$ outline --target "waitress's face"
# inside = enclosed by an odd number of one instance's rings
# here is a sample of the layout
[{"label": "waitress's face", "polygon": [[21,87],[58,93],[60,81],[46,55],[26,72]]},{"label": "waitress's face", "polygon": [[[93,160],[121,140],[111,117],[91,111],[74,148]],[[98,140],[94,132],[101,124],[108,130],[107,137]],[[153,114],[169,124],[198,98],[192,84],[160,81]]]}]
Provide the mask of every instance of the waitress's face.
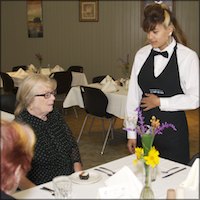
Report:
[{"label": "waitress's face", "polygon": [[147,33],[147,38],[149,42],[152,46],[154,48],[160,48],[158,49],[162,50],[168,46],[170,37],[169,37],[173,30],[170,26],[166,28],[161,24],[157,24],[154,30],[151,31]]},{"label": "waitress's face", "polygon": [[53,107],[55,98],[55,94],[53,90],[47,87],[41,86],[42,87],[38,88],[37,94],[35,96],[30,106],[32,110],[33,110],[40,115],[41,114],[47,114],[53,110]]}]

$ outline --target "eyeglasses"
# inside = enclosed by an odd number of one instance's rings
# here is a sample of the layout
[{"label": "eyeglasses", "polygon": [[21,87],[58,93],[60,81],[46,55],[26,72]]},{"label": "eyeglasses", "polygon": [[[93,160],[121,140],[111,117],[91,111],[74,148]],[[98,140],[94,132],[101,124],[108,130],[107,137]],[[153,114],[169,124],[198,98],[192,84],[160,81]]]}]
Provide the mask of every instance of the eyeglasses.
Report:
[{"label": "eyeglasses", "polygon": [[50,98],[52,94],[53,95],[55,96],[56,95],[56,91],[54,90],[55,91],[44,93],[46,94],[39,94],[34,96],[42,96],[46,99]]}]

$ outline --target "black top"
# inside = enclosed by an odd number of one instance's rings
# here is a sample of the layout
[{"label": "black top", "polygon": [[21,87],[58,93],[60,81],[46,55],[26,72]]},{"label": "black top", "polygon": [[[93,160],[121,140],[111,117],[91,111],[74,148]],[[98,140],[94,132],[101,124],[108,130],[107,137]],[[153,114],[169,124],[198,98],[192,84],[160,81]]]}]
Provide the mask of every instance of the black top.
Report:
[{"label": "black top", "polygon": [[44,121],[32,115],[25,109],[20,115],[16,117],[16,119],[24,122],[30,125],[33,129],[36,135],[36,142],[33,160],[32,161],[32,167],[27,176],[31,181],[38,185],[52,180],[55,176],[64,175],[69,175],[74,172],[73,165],[76,162],[81,162],[80,154],[79,151],[78,146],[72,134],[70,129],[64,120],[62,116],[58,111],[54,109],[54,110],[47,115],[47,121]]},{"label": "black top", "polygon": [[11,196],[7,194],[1,190],[1,200],[14,200],[16,199]]},{"label": "black top", "polygon": [[[166,122],[174,124],[177,130],[177,131],[172,130],[171,128],[165,129],[161,135],[159,134],[155,136],[154,142],[155,148],[159,150],[160,156],[175,161],[186,164],[189,162],[189,150],[188,127],[185,112],[183,111],[172,111],[174,112],[161,111],[158,106],[156,108],[143,112],[143,115],[147,124],[149,124],[151,116],[156,116],[160,121],[162,123]],[[184,94],[180,84],[180,79],[176,51],[177,46],[175,46],[174,51],[167,65],[158,77],[154,77],[154,56],[152,51],[142,67],[140,72],[138,76],[138,82],[143,92],[143,97],[145,93],[152,93],[160,97],[169,97],[173,96],[177,94]]]}]

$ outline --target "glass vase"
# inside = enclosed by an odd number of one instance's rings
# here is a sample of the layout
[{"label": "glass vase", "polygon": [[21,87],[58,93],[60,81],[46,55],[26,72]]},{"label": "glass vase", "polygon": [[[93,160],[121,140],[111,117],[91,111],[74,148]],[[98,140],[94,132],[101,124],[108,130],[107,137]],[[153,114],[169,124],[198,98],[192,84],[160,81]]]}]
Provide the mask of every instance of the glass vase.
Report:
[{"label": "glass vase", "polygon": [[144,179],[144,186],[142,190],[140,195],[140,199],[154,199],[154,194],[152,189],[151,188],[151,170],[149,165],[147,165],[144,163],[145,176]]}]

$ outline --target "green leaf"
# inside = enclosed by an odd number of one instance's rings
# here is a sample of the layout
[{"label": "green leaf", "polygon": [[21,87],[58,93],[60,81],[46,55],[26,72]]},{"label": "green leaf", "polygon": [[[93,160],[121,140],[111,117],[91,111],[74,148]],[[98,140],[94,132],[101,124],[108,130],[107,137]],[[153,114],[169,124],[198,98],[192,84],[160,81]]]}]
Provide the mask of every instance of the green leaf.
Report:
[{"label": "green leaf", "polygon": [[149,134],[143,134],[141,138],[142,144],[144,151],[144,156],[147,156],[149,151],[151,148],[153,144],[154,136],[155,135]]}]

